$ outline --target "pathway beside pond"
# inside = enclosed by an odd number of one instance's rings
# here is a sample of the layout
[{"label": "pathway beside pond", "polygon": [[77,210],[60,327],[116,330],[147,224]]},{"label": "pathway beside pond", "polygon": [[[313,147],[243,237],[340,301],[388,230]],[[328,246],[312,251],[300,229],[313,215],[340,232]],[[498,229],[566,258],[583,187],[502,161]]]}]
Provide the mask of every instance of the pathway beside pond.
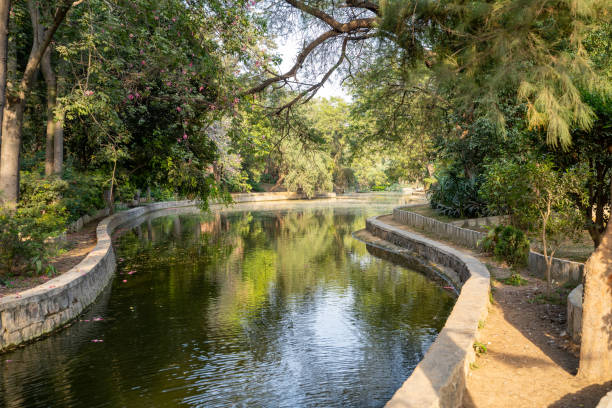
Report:
[{"label": "pathway beside pond", "polygon": [[464,407],[469,408],[520,408],[549,407],[560,408],[595,407],[600,399],[612,388],[612,381],[604,384],[594,384],[574,377],[578,367],[579,348],[569,340],[566,330],[566,306],[562,304],[539,303],[546,284],[539,279],[522,274],[528,280],[525,286],[506,285],[501,281],[510,275],[510,271],[497,263],[491,258],[406,226],[394,221],[390,215],[378,218],[383,222],[405,230],[432,237],[446,244],[475,256],[489,267],[492,278],[494,304],[490,308],[484,327],[480,329],[480,341],[486,348],[486,352],[479,355],[469,373]]},{"label": "pathway beside pond", "polygon": [[[96,244],[96,228],[100,221],[99,219],[86,224],[79,232],[67,233],[65,243],[66,251],[51,259],[51,263],[56,269],[56,276],[68,271],[80,262],[92,251]],[[39,285],[47,281],[52,278],[45,275],[37,276],[32,276],[25,275],[8,278],[9,286],[0,286],[0,298],[4,296],[21,292]]]}]

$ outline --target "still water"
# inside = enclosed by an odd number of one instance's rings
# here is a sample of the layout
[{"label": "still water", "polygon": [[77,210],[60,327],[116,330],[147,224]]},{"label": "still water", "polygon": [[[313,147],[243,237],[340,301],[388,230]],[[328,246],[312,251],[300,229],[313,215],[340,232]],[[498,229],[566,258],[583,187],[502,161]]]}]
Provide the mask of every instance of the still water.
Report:
[{"label": "still water", "polygon": [[364,227],[366,217],[385,212],[385,206],[313,203],[260,206],[206,214],[186,214],[144,218],[134,228],[125,228],[114,244],[119,262],[117,277],[88,312],[66,330],[12,352],[0,355],[0,407],[162,407],[185,406],[214,407],[242,406],[257,407],[381,407],[409,375],[443,326],[455,299],[423,275],[369,255],[364,244],[352,238],[351,233]]}]

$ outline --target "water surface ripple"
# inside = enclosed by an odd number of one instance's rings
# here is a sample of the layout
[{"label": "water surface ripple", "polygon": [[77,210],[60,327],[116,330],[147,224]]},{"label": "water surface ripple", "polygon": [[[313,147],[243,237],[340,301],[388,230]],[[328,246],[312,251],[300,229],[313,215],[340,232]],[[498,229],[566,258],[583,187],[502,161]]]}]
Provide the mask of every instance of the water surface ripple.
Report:
[{"label": "water surface ripple", "polygon": [[410,374],[443,325],[454,303],[454,298],[421,274],[370,256],[364,245],[351,237],[351,232],[363,227],[366,217],[377,213],[375,208],[331,206],[327,205],[263,210],[168,216],[145,220],[116,239],[115,248],[119,260],[118,274],[92,308],[71,327],[50,337],[0,356],[0,407],[171,407],[175,406],[216,407],[238,406],[261,407],[381,407]]}]

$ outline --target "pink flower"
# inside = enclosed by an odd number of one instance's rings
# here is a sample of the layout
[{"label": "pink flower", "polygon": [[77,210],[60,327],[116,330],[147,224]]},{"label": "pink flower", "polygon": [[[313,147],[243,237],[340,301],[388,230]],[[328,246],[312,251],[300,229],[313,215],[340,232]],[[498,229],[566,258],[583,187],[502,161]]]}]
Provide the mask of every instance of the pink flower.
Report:
[{"label": "pink flower", "polygon": [[176,107],[177,112],[181,112],[182,110],[183,109],[179,106]]},{"label": "pink flower", "polygon": [[159,16],[154,16],[155,21],[156,20],[159,20]]},{"label": "pink flower", "polygon": [[193,64],[191,61],[189,64],[189,67],[192,67],[193,65]]},{"label": "pink flower", "polygon": [[133,100],[134,99],[134,95],[131,94],[131,92],[128,96],[129,101],[130,100]]},{"label": "pink flower", "polygon": [[234,98],[234,99],[233,103],[236,104],[240,103],[239,102],[239,99],[238,98]]},{"label": "pink flower", "polygon": [[144,65],[142,66],[146,65],[146,61],[144,60],[142,60],[141,63],[141,65]]},{"label": "pink flower", "polygon": [[204,88],[204,86],[200,86],[199,89],[200,93]]},{"label": "pink flower", "polygon": [[188,136],[185,132],[183,135],[183,140],[187,140],[188,138]]},{"label": "pink flower", "polygon": [[136,91],[135,96],[136,98],[140,98],[141,95],[137,92]]},{"label": "pink flower", "polygon": [[255,64],[256,68],[257,67],[261,66],[261,62],[260,61],[256,61]]},{"label": "pink flower", "polygon": [[177,138],[177,142],[180,143],[181,141],[181,139],[179,138]]},{"label": "pink flower", "polygon": [[159,72],[164,73],[165,71],[165,69],[163,69]]},{"label": "pink flower", "polygon": [[140,51],[140,55],[143,55],[144,54],[144,50],[141,49]]},{"label": "pink flower", "polygon": [[[134,36],[131,32],[129,35],[130,38],[133,38]],[[123,27],[123,24],[122,25]]]},{"label": "pink flower", "polygon": [[122,282],[125,283],[127,283],[127,280],[124,279]]},{"label": "pink flower", "polygon": [[84,95],[86,96],[90,96],[94,94],[94,91],[90,90],[86,90],[85,92],[84,90]]},{"label": "pink flower", "polygon": [[167,83],[167,86],[171,86],[172,84],[171,80],[170,82],[169,80]]},{"label": "pink flower", "polygon": [[174,22],[176,22],[176,18],[173,17],[172,20]]}]

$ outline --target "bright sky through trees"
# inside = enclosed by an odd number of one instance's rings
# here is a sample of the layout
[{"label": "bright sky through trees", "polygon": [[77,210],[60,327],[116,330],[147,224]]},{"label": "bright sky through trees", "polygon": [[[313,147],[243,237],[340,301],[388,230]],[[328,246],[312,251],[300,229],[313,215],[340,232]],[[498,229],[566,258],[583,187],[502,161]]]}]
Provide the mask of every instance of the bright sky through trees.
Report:
[{"label": "bright sky through trees", "polygon": [[[275,40],[278,47],[278,51],[282,58],[282,63],[280,66],[280,72],[285,72],[290,69],[295,62],[296,55],[300,52],[302,48],[296,35],[295,34],[286,38],[279,37]],[[352,98],[342,87],[340,84],[340,79],[338,75],[333,75],[323,86],[318,92],[318,96],[326,98],[335,97],[341,98],[346,101],[350,102]]]}]

